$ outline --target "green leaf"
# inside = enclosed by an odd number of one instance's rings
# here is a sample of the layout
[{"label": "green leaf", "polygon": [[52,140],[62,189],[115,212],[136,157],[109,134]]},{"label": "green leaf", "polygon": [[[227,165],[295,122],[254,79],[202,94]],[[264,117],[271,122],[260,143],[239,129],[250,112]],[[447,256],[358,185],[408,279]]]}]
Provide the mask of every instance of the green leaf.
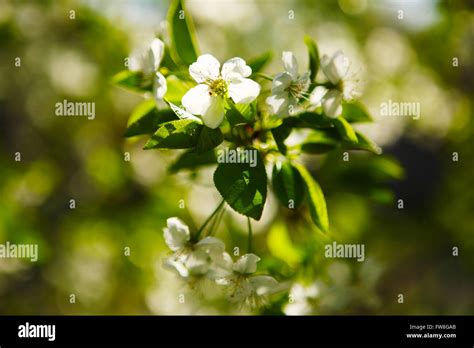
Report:
[{"label": "green leaf", "polygon": [[286,123],[284,123],[277,128],[273,128],[271,131],[278,148],[279,151],[285,156],[287,152],[287,148],[284,142],[288,137],[293,129]]},{"label": "green leaf", "polygon": [[284,206],[291,209],[295,209],[299,207],[303,200],[305,192],[304,182],[298,170],[289,162],[284,162],[280,165],[276,165],[273,167],[272,178],[272,182],[273,190],[281,203]]},{"label": "green leaf", "polygon": [[370,115],[366,109],[362,104],[358,102],[350,103],[345,102],[341,105],[343,105],[343,110],[342,115],[347,121],[351,123],[362,122],[371,122],[373,121]]},{"label": "green leaf", "polygon": [[236,104],[235,104],[231,102],[228,103],[229,107],[226,112],[226,118],[232,127],[233,126],[242,125],[248,123],[247,119],[243,116],[241,112],[237,109]]},{"label": "green leaf", "polygon": [[340,140],[338,132],[333,128],[328,129],[321,129],[312,131],[310,134],[301,146],[301,150],[306,153],[317,154],[325,153],[336,148],[340,145]]},{"label": "green leaf", "polygon": [[353,143],[357,143],[358,141],[357,135],[351,125],[342,117],[337,117],[339,118],[333,119],[333,122],[335,126],[342,138],[346,141],[352,142]]},{"label": "green leaf", "polygon": [[128,70],[123,70],[112,77],[111,83],[119,86],[133,91],[143,93],[143,92],[152,91],[152,87],[151,80],[149,81],[144,80],[141,73],[136,72],[132,72]]},{"label": "green leaf", "polygon": [[270,50],[269,52],[264,53],[250,60],[249,60],[248,64],[251,68],[252,69],[252,73],[256,73],[261,71],[266,64],[272,59],[273,54]]},{"label": "green leaf", "polygon": [[181,170],[185,169],[192,170],[202,166],[209,165],[217,163],[216,158],[214,151],[210,151],[203,153],[198,153],[193,150],[188,150],[181,155],[168,169],[170,173],[175,173]]},{"label": "green leaf", "polygon": [[171,71],[174,71],[178,69],[178,67],[171,56],[171,54],[168,46],[165,46],[165,50],[163,56],[163,58],[160,65],[162,67],[164,67]]},{"label": "green leaf", "polygon": [[229,99],[227,102],[226,117],[231,126],[241,125],[250,123],[253,119],[256,108],[256,99],[254,102],[247,104],[237,104],[233,103],[233,101]]},{"label": "green leaf", "polygon": [[331,119],[321,114],[314,112],[304,112],[294,117],[287,120],[295,119],[294,127],[299,128],[307,128],[316,129],[325,128],[329,128],[333,127],[333,123]]},{"label": "green leaf", "polygon": [[186,93],[192,86],[173,75],[171,75],[166,78],[167,84],[167,91],[165,97],[169,102],[176,104],[180,104],[183,97]]},{"label": "green leaf", "polygon": [[318,183],[314,179],[304,166],[295,163],[295,166],[303,178],[308,199],[308,203],[311,217],[314,224],[320,229],[324,232],[328,232],[329,228],[329,223],[327,211],[326,202],[324,195]]},{"label": "green leaf", "polygon": [[358,140],[357,144],[351,143],[346,143],[345,146],[346,148],[354,150],[363,150],[371,152],[375,154],[379,155],[382,153],[382,149],[376,144],[372,141],[359,132],[356,131],[357,140]]},{"label": "green leaf", "polygon": [[159,127],[162,123],[177,119],[176,115],[170,109],[158,110],[153,99],[147,99],[138,105],[134,110],[129,120],[129,124],[124,136],[129,137],[146,134],[153,134]]},{"label": "green leaf", "polygon": [[199,124],[203,123],[201,119],[198,117],[192,114],[177,106],[171,102],[166,99],[165,98],[165,102],[167,102],[171,109],[179,119],[184,120],[191,120]]},{"label": "green leaf", "polygon": [[252,102],[247,104],[233,104],[239,113],[248,121],[252,121],[257,107],[257,99]]},{"label": "green leaf", "polygon": [[172,42],[170,44],[171,48],[170,52],[174,62],[178,62],[187,65],[189,65],[196,61],[198,56],[197,41],[195,37],[195,32],[193,23],[190,14],[185,9],[181,0],[173,0],[170,5],[167,17],[168,28],[168,32]]},{"label": "green leaf", "polygon": [[306,45],[308,49],[309,57],[309,63],[310,77],[311,81],[314,81],[316,77],[319,67],[319,55],[317,46],[313,40],[308,36],[306,36],[304,40]]},{"label": "green leaf", "polygon": [[214,183],[217,189],[228,204],[237,212],[257,220],[261,218],[266,199],[267,191],[267,177],[263,160],[261,156],[255,148],[248,148],[245,150],[250,150],[255,158],[256,162],[254,167],[249,163],[224,163],[218,158],[218,162],[221,162],[214,173]]},{"label": "green leaf", "polygon": [[145,145],[144,149],[160,148],[177,149],[190,148],[196,146],[199,138],[200,132],[203,126],[195,121],[187,119],[180,120],[177,120],[164,123],[155,133],[149,141]]},{"label": "green leaf", "polygon": [[196,151],[199,153],[203,153],[208,151],[214,148],[223,142],[223,134],[219,128],[214,129],[204,126],[203,125],[197,144]]}]

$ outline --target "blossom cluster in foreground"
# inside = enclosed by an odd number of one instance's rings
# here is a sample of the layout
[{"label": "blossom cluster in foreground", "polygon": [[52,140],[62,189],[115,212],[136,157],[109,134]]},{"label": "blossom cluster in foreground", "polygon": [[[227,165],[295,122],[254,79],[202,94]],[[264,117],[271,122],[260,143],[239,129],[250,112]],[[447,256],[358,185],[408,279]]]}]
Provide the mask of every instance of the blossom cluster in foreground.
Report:
[{"label": "blossom cluster in foreground", "polygon": [[257,264],[260,258],[254,254],[250,253],[241,256],[235,263],[225,249],[225,245],[220,239],[208,236],[198,241],[192,241],[189,227],[178,218],[174,217],[167,220],[167,226],[164,230],[164,240],[173,253],[164,260],[164,266],[176,272],[179,277],[190,283],[203,280],[210,280],[225,288],[229,300],[233,303],[254,307],[265,304],[267,296],[279,290],[278,283],[273,277],[266,275],[257,275]]}]

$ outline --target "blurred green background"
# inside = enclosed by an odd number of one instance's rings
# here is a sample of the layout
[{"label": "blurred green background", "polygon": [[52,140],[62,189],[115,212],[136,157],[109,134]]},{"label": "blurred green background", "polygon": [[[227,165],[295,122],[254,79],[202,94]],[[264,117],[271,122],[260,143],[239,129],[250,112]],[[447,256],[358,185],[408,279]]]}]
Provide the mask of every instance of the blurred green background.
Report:
[{"label": "blurred green background", "polygon": [[[405,172],[403,180],[394,180],[402,174],[374,155],[352,154],[350,162],[343,162],[340,153],[305,158],[327,196],[332,235],[322,236],[299,214],[278,209],[275,198],[270,196],[261,221],[255,224],[255,252],[263,258],[258,266],[289,286],[294,282],[318,285],[319,294],[304,304],[302,314],[474,314],[474,194],[473,185],[474,5],[472,1],[278,0],[189,0],[187,6],[195,21],[201,51],[211,53],[222,61],[236,55],[248,60],[271,49],[275,55],[265,72],[273,75],[281,70],[280,55],[283,50],[295,51],[302,70],[308,62],[303,37],[310,34],[317,42],[321,53],[331,54],[340,48],[353,62],[363,100],[377,122],[358,127],[383,147],[385,155],[398,159]],[[168,1],[0,1],[0,243],[38,243],[40,259],[36,263],[26,260],[0,259],[0,314],[283,314],[288,303],[288,291],[272,296],[269,308],[241,311],[212,291],[202,298],[194,295],[169,272],[162,269],[161,262],[167,251],[161,234],[167,217],[176,216],[197,227],[219,202],[220,196],[212,185],[212,167],[196,173],[167,174],[167,167],[176,157],[176,151],[142,151],[144,139],[126,139],[122,137],[131,111],[144,98],[112,85],[109,79],[124,67],[124,60],[132,50],[163,31]],[[216,236],[224,239],[229,250],[246,247],[245,220],[228,211]],[[367,261],[325,259],[324,244],[333,240],[342,243],[364,243]],[[96,102],[96,119],[55,116],[55,104],[64,100]],[[421,119],[380,116],[380,104],[389,100],[421,103]],[[180,293],[187,293],[185,304],[177,301]],[[397,209],[397,199],[404,199],[404,209]],[[75,199],[76,209],[69,209],[70,200]],[[398,303],[398,294],[404,294],[404,304]],[[452,161],[453,152],[458,152],[459,161]],[[453,247],[459,247],[459,256],[453,256]],[[17,57],[21,58],[21,66],[14,65]],[[453,58],[458,58],[459,66],[453,66]],[[22,161],[14,161],[19,151]],[[128,246],[131,256],[123,255]]]}]

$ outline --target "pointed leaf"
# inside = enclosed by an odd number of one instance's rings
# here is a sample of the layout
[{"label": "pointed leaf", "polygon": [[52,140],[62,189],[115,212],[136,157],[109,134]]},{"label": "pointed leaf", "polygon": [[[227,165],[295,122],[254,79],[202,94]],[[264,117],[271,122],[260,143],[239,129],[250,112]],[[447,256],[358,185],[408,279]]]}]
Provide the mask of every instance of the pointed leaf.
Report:
[{"label": "pointed leaf", "polygon": [[177,106],[171,102],[165,99],[165,100],[168,104],[173,112],[177,115],[179,119],[184,120],[191,120],[199,124],[203,123],[201,119],[198,117],[192,114]]},{"label": "pointed leaf", "polygon": [[351,143],[346,143],[345,147],[352,150],[363,150],[371,152],[378,155],[382,154],[382,149],[376,144],[365,136],[359,132],[356,131],[356,135],[358,140],[357,144]]},{"label": "pointed leaf", "polygon": [[160,127],[146,144],[144,149],[160,148],[177,149],[190,148],[196,146],[199,138],[200,132],[203,126],[189,119],[187,120],[177,120],[164,123]]},{"label": "pointed leaf", "polygon": [[271,131],[274,139],[277,145],[279,151],[284,155],[286,155],[287,151],[287,147],[285,143],[285,141],[291,133],[292,129],[285,121],[283,124],[278,127],[272,129]]},{"label": "pointed leaf", "polygon": [[342,116],[332,120],[341,137],[346,141],[354,143],[357,143],[358,141],[357,135],[352,127]]},{"label": "pointed leaf", "polygon": [[203,153],[198,153],[193,150],[189,150],[181,155],[168,169],[170,173],[175,173],[181,170],[185,169],[192,170],[202,166],[209,165],[217,163],[216,156],[214,151],[210,151]]},{"label": "pointed leaf", "polygon": [[137,72],[133,72],[128,70],[123,70],[113,76],[111,82],[116,85],[133,91],[141,93],[148,92],[152,91],[152,87],[151,80],[144,80],[141,74]]},{"label": "pointed leaf", "polygon": [[177,119],[177,117],[172,110],[167,109],[161,110],[157,110],[154,99],[147,99],[138,105],[134,110],[129,120],[129,125],[124,135],[125,137],[129,137],[146,134],[153,134],[159,127],[162,123]]},{"label": "pointed leaf", "polygon": [[317,46],[313,40],[308,36],[306,36],[304,40],[306,45],[308,49],[309,57],[309,62],[310,78],[313,82],[317,74],[319,67],[319,55]]},{"label": "pointed leaf", "polygon": [[261,71],[266,64],[270,61],[274,53],[270,52],[266,52],[259,56],[252,59],[248,61],[248,65],[252,68],[252,73],[256,73]]},{"label": "pointed leaf", "polygon": [[261,218],[266,199],[267,191],[267,177],[263,160],[261,156],[256,149],[248,148],[252,152],[252,156],[255,156],[256,163],[222,163],[222,153],[217,156],[220,163],[214,174],[214,183],[217,189],[228,204],[237,212],[257,220]]},{"label": "pointed leaf", "polygon": [[273,168],[272,177],[272,183],[273,191],[283,206],[291,209],[295,209],[299,207],[303,200],[305,192],[304,182],[298,170],[289,162],[284,162],[279,165],[275,165]]},{"label": "pointed leaf", "polygon": [[192,19],[190,13],[185,9],[181,0],[172,0],[169,9],[167,17],[168,28],[168,32],[171,39],[171,47],[170,52],[174,62],[179,62],[186,65],[189,65],[196,61],[198,56],[197,41],[195,37],[195,31]]},{"label": "pointed leaf", "polygon": [[220,128],[214,129],[208,128],[210,127],[203,126],[197,144],[196,151],[199,153],[203,153],[208,151],[214,148],[223,142],[223,135]]},{"label": "pointed leaf", "polygon": [[325,233],[329,230],[329,223],[327,211],[326,202],[324,195],[319,185],[305,167],[296,163],[295,166],[300,173],[305,183],[305,187],[308,199],[308,203],[311,217],[314,224]]},{"label": "pointed leaf", "polygon": [[301,150],[306,153],[319,154],[327,152],[336,148],[340,146],[340,137],[338,133],[333,127],[329,129],[320,129],[312,131],[310,134],[301,146]]},{"label": "pointed leaf", "polygon": [[342,115],[349,123],[364,122],[373,122],[372,118],[364,106],[360,103],[359,102],[349,103],[344,102],[343,105],[343,111]]}]

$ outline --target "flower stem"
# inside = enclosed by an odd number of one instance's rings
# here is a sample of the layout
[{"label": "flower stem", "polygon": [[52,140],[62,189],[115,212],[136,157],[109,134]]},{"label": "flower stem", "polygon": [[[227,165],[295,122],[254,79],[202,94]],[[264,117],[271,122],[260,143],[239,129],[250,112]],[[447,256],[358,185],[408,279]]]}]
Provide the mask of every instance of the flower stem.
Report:
[{"label": "flower stem", "polygon": [[206,236],[211,236],[214,232],[219,226],[223,216],[225,212],[225,208],[223,207],[216,216],[212,222],[212,223]]},{"label": "flower stem", "polygon": [[273,78],[270,76],[266,74],[262,73],[255,73],[253,74],[257,77],[260,77],[270,81],[273,81]]},{"label": "flower stem", "polygon": [[251,222],[249,217],[247,217],[248,223],[248,253],[251,253],[252,249],[252,231]]},{"label": "flower stem", "polygon": [[196,233],[194,237],[195,242],[196,241],[199,240],[200,235],[207,225],[212,219],[220,210],[224,205],[225,201],[226,200],[222,200],[222,201],[212,213],[205,221],[203,224]]}]

